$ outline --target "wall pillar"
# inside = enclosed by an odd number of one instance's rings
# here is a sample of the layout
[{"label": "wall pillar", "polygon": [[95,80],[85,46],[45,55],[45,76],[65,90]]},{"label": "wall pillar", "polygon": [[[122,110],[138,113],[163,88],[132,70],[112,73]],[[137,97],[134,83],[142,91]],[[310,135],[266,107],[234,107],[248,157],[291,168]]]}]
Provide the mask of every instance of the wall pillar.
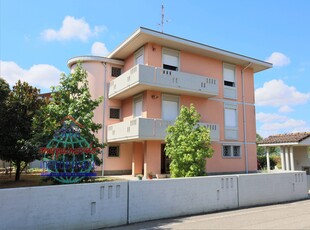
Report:
[{"label": "wall pillar", "polygon": [[132,175],[135,176],[138,174],[142,174],[143,166],[143,145],[142,143],[134,142],[133,141],[133,145],[132,164]]},{"label": "wall pillar", "polygon": [[281,164],[282,170],[286,170],[285,167],[284,151],[284,147],[281,146],[280,149],[281,160]]},{"label": "wall pillar", "polygon": [[148,178],[148,172],[147,159],[148,161],[147,156],[147,142],[145,141],[144,140],[143,147],[144,163],[144,178]]},{"label": "wall pillar", "polygon": [[289,170],[290,170],[289,164],[289,160],[288,147],[285,147],[285,163],[287,172]]},{"label": "wall pillar", "polygon": [[290,151],[290,163],[291,169],[290,167],[291,171],[292,171],[296,170],[294,168],[294,158],[293,154],[294,156],[293,151],[293,146],[291,146],[289,147]]},{"label": "wall pillar", "polygon": [[267,167],[267,171],[270,171],[270,164],[269,151],[269,147],[267,147],[266,150],[267,151],[266,154]]}]

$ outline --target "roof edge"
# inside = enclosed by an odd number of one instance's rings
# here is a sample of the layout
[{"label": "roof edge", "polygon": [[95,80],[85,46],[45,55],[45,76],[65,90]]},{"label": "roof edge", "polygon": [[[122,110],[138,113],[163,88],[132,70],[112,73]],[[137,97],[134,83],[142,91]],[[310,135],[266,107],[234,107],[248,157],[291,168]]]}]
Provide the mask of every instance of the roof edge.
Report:
[{"label": "roof edge", "polygon": [[73,65],[77,63],[78,61],[85,62],[91,62],[91,61],[95,62],[112,63],[110,64],[124,65],[124,61],[113,59],[105,57],[98,56],[86,55],[85,56],[81,55],[83,56],[78,56],[71,58],[67,61],[67,65],[69,69],[71,69]]}]

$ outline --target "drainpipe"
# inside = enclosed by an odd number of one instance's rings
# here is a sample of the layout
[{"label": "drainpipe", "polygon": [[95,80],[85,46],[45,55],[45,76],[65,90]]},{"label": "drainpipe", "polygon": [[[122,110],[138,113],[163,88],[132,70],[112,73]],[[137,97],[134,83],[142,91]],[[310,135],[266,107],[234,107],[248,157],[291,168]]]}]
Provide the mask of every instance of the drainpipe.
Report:
[{"label": "drainpipe", "polygon": [[243,114],[243,126],[244,140],[245,158],[245,162],[246,174],[248,174],[248,153],[247,142],[246,135],[247,137],[246,128],[246,114],[245,101],[244,84],[244,71],[251,66],[252,63],[249,63],[246,67],[241,70],[242,84],[242,96]]},{"label": "drainpipe", "polygon": [[[104,80],[103,91],[104,89],[103,96],[103,112],[102,129],[102,142],[103,144],[106,143],[106,129],[105,125],[106,111],[106,102],[107,94],[106,77],[107,73],[106,66],[106,62],[102,62],[102,63],[104,67]],[[101,168],[102,172],[101,176],[104,176],[104,148],[102,148],[102,166]]]}]

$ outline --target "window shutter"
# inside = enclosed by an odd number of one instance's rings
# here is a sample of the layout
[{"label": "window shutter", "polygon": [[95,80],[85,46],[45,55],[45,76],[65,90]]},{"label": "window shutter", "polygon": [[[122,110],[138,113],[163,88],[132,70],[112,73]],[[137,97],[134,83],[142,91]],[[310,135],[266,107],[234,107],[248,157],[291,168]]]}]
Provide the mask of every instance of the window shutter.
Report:
[{"label": "window shutter", "polygon": [[237,127],[237,123],[236,110],[234,109],[225,109],[225,126],[232,127]]}]

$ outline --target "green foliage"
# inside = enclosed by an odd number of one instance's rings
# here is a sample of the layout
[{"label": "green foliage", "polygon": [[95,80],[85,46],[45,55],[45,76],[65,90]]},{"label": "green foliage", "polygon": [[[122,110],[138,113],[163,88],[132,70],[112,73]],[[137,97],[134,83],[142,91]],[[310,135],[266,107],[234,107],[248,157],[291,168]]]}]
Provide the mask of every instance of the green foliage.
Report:
[{"label": "green foliage", "polygon": [[[258,170],[261,170],[267,168],[267,161],[266,156],[259,156],[257,157],[258,161]],[[281,160],[279,156],[274,155],[269,157],[270,161],[270,168],[272,171],[275,167],[275,166],[279,164]]]},{"label": "green foliage", "polygon": [[59,86],[52,87],[51,100],[47,105],[42,107],[39,113],[35,118],[35,124],[37,125],[43,122],[43,134],[51,137],[54,133],[54,131],[60,128],[62,124],[60,122],[67,116],[71,116],[79,123],[83,125],[82,136],[97,147],[100,143],[94,134],[101,128],[101,124],[94,123],[92,120],[94,116],[94,111],[102,101],[102,97],[96,100],[92,100],[89,90],[86,71],[82,67],[80,63],[78,63],[73,73],[66,75],[64,73],[61,77]]},{"label": "green foliage", "polygon": [[[46,105],[42,106],[40,110],[35,117],[34,122],[34,126],[35,130],[42,130],[36,138],[46,144],[52,138],[54,131],[60,129],[62,124],[61,122],[66,116],[71,116],[79,123],[84,126],[80,134],[94,147],[102,147],[105,145],[99,142],[98,138],[95,135],[101,127],[101,124],[93,122],[94,111],[102,101],[103,97],[93,100],[89,91],[86,71],[82,68],[81,63],[78,63],[73,73],[67,75],[63,74],[61,77],[59,86],[53,87],[50,100]],[[96,156],[95,163],[100,165],[100,160]]]},{"label": "green foliage", "polygon": [[[257,146],[257,156],[265,156],[267,151],[266,147],[262,146]],[[279,155],[280,151],[280,148],[278,147],[269,147],[269,154],[272,155]],[[256,142],[262,141],[263,139],[257,132],[256,137]]]},{"label": "green foliage", "polygon": [[204,126],[199,125],[200,115],[196,110],[194,106],[190,104],[190,108],[183,106],[180,111],[180,114],[177,118],[174,125],[167,128],[166,145],[165,150],[167,155],[171,160],[170,169],[171,177],[188,177],[201,176],[205,175],[206,159],[212,157],[213,153],[213,149],[211,148],[210,131]]},{"label": "green foliage", "polygon": [[[42,101],[39,97],[39,90],[25,82],[18,81],[11,92],[10,90],[8,94],[2,91],[1,95],[2,99],[0,110],[1,117],[0,126],[0,138],[1,142],[0,151],[0,159],[7,161],[12,161],[16,168],[16,174],[15,181],[19,180],[20,173],[23,169],[22,165],[26,165],[27,163],[31,162],[39,157],[37,153],[38,146],[33,142],[32,127],[32,121],[35,114],[42,104]],[[1,88],[8,89],[1,80]]]}]

